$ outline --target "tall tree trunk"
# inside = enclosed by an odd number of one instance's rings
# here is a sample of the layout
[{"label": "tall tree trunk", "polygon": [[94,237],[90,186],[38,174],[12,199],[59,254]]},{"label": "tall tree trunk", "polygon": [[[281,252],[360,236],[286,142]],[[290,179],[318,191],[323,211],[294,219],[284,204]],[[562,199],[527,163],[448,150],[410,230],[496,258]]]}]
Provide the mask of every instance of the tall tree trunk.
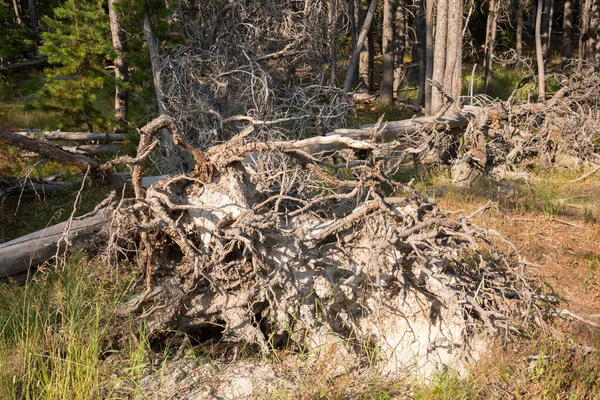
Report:
[{"label": "tall tree trunk", "polygon": [[403,76],[403,71],[404,57],[406,46],[406,23],[405,0],[396,0],[396,5],[394,27],[394,91],[399,98],[399,90],[400,92]]},{"label": "tall tree trunk", "polygon": [[485,51],[484,66],[484,72],[485,92],[488,96],[492,94],[493,74],[493,61],[497,27],[497,18],[499,7],[499,0],[489,0],[489,10],[487,18]]},{"label": "tall tree trunk", "polygon": [[600,69],[600,0],[594,0],[592,6],[590,18],[590,34],[589,43],[588,47],[589,51],[588,61],[593,64],[596,70]]},{"label": "tall tree trunk", "polygon": [[347,70],[344,85],[344,92],[348,92],[351,90],[352,82],[352,78],[356,69],[358,62],[360,52],[364,45],[369,31],[370,29],[374,14],[377,6],[378,0],[372,0],[364,20],[359,36],[357,40],[357,47],[353,53]]},{"label": "tall tree trunk", "polygon": [[158,107],[159,115],[166,115],[166,109],[163,102],[163,97],[161,88],[160,67],[160,58],[158,48],[158,41],[153,31],[151,23],[150,13],[148,7],[144,7],[143,20],[143,28],[145,40],[148,48],[150,60],[156,99]]},{"label": "tall tree trunk", "polygon": [[590,27],[590,19],[592,4],[592,0],[585,0],[583,4],[581,4],[581,10],[580,33],[578,55],[578,71],[581,72],[583,67],[584,62],[587,61],[588,49],[588,42]]},{"label": "tall tree trunk", "polygon": [[573,12],[573,0],[564,0],[563,23],[563,31],[562,54],[562,59],[563,69],[567,64],[569,59],[571,59],[572,51],[572,34]]},{"label": "tall tree trunk", "polygon": [[[424,89],[424,106],[426,115],[432,115],[432,90],[431,81],[434,75],[433,65],[434,55],[434,44],[433,40],[434,20],[433,16],[434,0],[425,0],[425,49],[424,53],[425,57],[425,73],[423,85]],[[448,0],[440,0],[440,3],[444,3]],[[437,35],[436,37],[436,43],[437,41]]]},{"label": "tall tree trunk", "polygon": [[330,50],[330,85],[336,88],[337,60],[337,0],[329,0],[328,21],[329,28]]},{"label": "tall tree trunk", "polygon": [[[167,115],[167,111],[163,101],[163,97],[161,88],[160,67],[160,58],[158,48],[158,40],[153,31],[151,23],[150,13],[148,7],[145,5],[143,16],[143,28],[145,40],[148,48],[151,65],[153,80],[159,115]],[[167,168],[174,170],[172,157],[173,145],[173,138],[169,130],[163,129],[162,134],[164,143],[167,150]]]},{"label": "tall tree trunk", "polygon": [[412,60],[411,67],[411,81],[418,86],[418,93],[417,104],[422,107],[425,107],[425,84],[426,64],[425,60],[426,42],[426,33],[425,0],[413,0],[413,12],[415,16],[415,29],[412,31],[415,36],[411,51]]},{"label": "tall tree trunk", "polygon": [[542,8],[542,18],[540,31],[542,47],[542,51],[543,59],[547,60],[549,52],[550,42],[550,36],[551,16],[552,0],[544,0]]},{"label": "tall tree trunk", "polygon": [[15,18],[16,23],[19,25],[22,23],[22,20],[20,16],[19,8],[18,4],[18,0],[12,0],[13,8],[14,8]]},{"label": "tall tree trunk", "polygon": [[116,82],[115,101],[115,118],[117,122],[117,130],[119,127],[120,123],[127,120],[128,110],[128,104],[129,94],[125,84],[129,81],[128,72],[128,63],[125,57],[126,45],[124,32],[121,26],[120,16],[115,8],[118,0],[109,0],[108,5],[110,25],[113,48],[117,56],[114,61]]},{"label": "tall tree trunk", "polygon": [[395,12],[394,7],[394,0],[384,0],[383,24],[382,39],[382,48],[383,64],[382,79],[380,91],[379,101],[383,104],[389,105],[393,103],[394,65],[394,16]]},{"label": "tall tree trunk", "polygon": [[523,16],[524,8],[524,4],[526,0],[517,0],[518,2],[516,16],[516,39],[515,37],[516,45],[516,52],[518,57],[521,58],[523,53],[523,27],[524,21]]},{"label": "tall tree trunk", "polygon": [[39,28],[37,10],[35,0],[28,0],[28,7],[29,11],[31,28],[34,35],[35,40],[36,44],[39,36]]},{"label": "tall tree trunk", "polygon": [[545,66],[543,52],[541,26],[542,28],[542,17],[544,6],[544,0],[538,0],[537,12],[536,13],[535,35],[536,49],[536,53],[538,73],[538,81],[539,101],[545,101]]},{"label": "tall tree trunk", "polygon": [[[436,25],[436,32],[434,49],[433,76],[432,81],[440,84],[443,90],[448,95],[453,98],[454,102],[453,108],[458,107],[462,88],[462,42],[463,10],[463,0],[439,0],[437,8]],[[431,113],[435,114],[441,109],[444,103],[444,97],[442,92],[435,84],[432,89],[431,106]]]}]

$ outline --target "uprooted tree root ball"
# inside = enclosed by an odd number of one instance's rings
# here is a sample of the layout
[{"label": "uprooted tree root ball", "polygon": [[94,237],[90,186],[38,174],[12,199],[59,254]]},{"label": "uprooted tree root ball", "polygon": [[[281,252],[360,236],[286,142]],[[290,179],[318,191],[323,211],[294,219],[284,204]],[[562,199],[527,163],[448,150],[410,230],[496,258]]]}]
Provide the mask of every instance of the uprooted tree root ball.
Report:
[{"label": "uprooted tree root ball", "polygon": [[[324,137],[295,142],[252,142],[241,135],[204,153],[192,148],[197,164],[194,176],[174,176],[147,190],[143,196],[117,209],[108,251],[113,255],[136,248],[139,265],[145,276],[122,311],[144,320],[151,335],[159,338],[173,331],[194,333],[219,331],[223,341],[256,347],[265,353],[280,347],[317,351],[324,343],[337,343],[346,360],[359,360],[366,348],[377,348],[382,370],[395,374],[416,368],[425,375],[441,367],[460,368],[462,362],[473,358],[490,337],[507,338],[543,320],[535,292],[523,271],[524,266],[513,247],[497,233],[473,226],[467,216],[441,211],[433,200],[422,196],[416,189],[387,180],[375,151],[365,160],[353,159],[353,150],[369,148],[368,143],[346,138]],[[345,156],[344,164],[333,164],[308,152],[307,148],[325,143],[330,150],[328,157]]]}]

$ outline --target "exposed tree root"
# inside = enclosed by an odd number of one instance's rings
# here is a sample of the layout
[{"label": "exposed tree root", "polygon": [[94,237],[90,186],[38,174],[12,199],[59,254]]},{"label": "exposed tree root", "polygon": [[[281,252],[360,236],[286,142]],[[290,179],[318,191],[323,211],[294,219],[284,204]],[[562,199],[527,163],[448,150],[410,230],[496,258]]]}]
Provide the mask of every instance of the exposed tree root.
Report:
[{"label": "exposed tree root", "polygon": [[[158,337],[174,330],[195,334],[219,326],[224,341],[256,346],[266,353],[274,346],[313,348],[336,337],[347,344],[354,355],[363,352],[366,346],[376,346],[381,352],[382,368],[391,373],[402,366],[416,367],[428,372],[443,366],[454,366],[477,353],[478,344],[485,335],[507,338],[534,323],[543,324],[537,298],[513,247],[497,233],[472,226],[468,216],[458,216],[440,210],[434,201],[423,196],[415,189],[392,182],[385,177],[384,160],[371,144],[350,139],[333,137],[297,142],[254,142],[241,135],[206,152],[189,148],[197,162],[194,176],[175,176],[146,191],[144,198],[118,209],[119,231],[112,243],[135,243],[145,280],[137,289],[139,294],[122,309],[145,320],[150,333]],[[348,168],[338,169],[307,149],[307,144],[328,146],[326,153],[343,159]],[[372,154],[361,162],[353,156],[351,148],[368,149]]]}]

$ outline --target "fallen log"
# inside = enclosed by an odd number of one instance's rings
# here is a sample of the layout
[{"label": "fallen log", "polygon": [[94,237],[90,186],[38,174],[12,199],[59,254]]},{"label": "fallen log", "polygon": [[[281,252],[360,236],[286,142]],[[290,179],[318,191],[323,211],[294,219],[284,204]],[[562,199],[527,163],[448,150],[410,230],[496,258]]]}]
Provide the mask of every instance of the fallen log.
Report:
[{"label": "fallen log", "polygon": [[0,278],[2,278],[23,272],[48,260],[64,247],[65,239],[72,243],[80,243],[96,234],[106,226],[110,215],[110,210],[106,208],[101,210],[94,216],[80,220],[67,221],[7,242],[0,245]]},{"label": "fallen log", "polygon": [[28,194],[26,195],[37,194],[53,194],[69,188],[71,184],[63,182],[54,182],[47,180],[31,178],[13,177],[2,175],[0,175],[0,199],[2,199],[14,195]]},{"label": "fallen log", "polygon": [[[465,112],[440,117],[436,119],[436,116],[413,118],[404,120],[387,122],[387,125],[382,127],[380,138],[384,140],[394,139],[400,136],[413,134],[433,124],[432,128],[438,131],[466,127],[471,119],[475,116],[469,112]],[[368,124],[356,129],[337,129],[327,134],[327,136],[335,135],[339,135],[361,140],[365,140],[372,137],[377,124]]]},{"label": "fallen log", "polygon": [[[66,151],[46,141],[31,138],[8,131],[0,130],[0,141],[16,146],[23,150],[35,152],[39,155],[63,164],[73,165],[84,173],[89,171],[91,180],[109,192],[114,190],[120,193],[126,184],[119,176],[113,173],[96,161],[79,154],[74,154]],[[126,189],[127,195],[133,194],[128,187]]]},{"label": "fallen log", "polygon": [[66,145],[60,146],[62,149],[71,153],[84,155],[106,153],[116,153],[123,150],[122,146],[115,144],[105,144],[103,145]]},{"label": "fallen log", "polygon": [[84,132],[69,132],[54,131],[50,132],[43,132],[43,136],[46,140],[55,141],[88,141],[111,142],[116,142],[125,141],[128,137],[132,137],[133,135],[126,134],[112,133]]},{"label": "fallen log", "polygon": [[47,58],[40,58],[38,59],[28,60],[7,65],[0,67],[0,73],[9,72],[16,72],[29,69],[40,69],[45,67],[49,65]]}]

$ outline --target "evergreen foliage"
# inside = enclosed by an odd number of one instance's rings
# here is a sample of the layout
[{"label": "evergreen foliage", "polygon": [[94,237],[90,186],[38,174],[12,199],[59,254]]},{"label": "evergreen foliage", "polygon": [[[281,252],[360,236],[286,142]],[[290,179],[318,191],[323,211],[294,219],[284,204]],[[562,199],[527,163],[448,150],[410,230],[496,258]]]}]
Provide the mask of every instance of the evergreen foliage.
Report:
[{"label": "evergreen foliage", "polygon": [[40,101],[45,108],[61,110],[61,127],[79,127],[84,126],[89,130],[107,127],[109,121],[99,106],[101,98],[104,104],[110,104],[109,97],[114,89],[114,77],[105,70],[111,56],[112,46],[110,39],[109,19],[100,0],[68,0],[54,10],[54,17],[44,17],[43,22],[48,25],[49,31],[42,34],[43,44],[40,48],[41,53],[48,56],[49,62],[56,67],[45,70],[49,80],[39,93]]}]

